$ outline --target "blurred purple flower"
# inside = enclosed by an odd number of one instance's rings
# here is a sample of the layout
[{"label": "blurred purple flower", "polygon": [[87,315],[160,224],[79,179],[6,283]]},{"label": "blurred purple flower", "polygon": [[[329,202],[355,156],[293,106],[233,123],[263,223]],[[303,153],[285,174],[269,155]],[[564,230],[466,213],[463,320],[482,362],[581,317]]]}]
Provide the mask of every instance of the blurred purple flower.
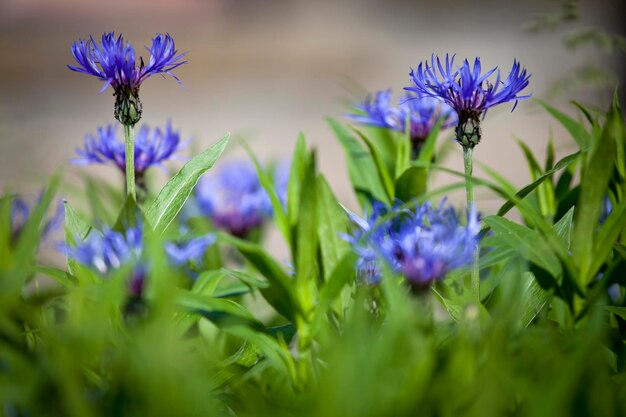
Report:
[{"label": "blurred purple flower", "polygon": [[[105,277],[125,264],[134,263],[132,274],[129,283],[129,289],[132,296],[139,297],[143,291],[144,283],[149,267],[142,259],[143,249],[143,226],[139,225],[121,232],[108,228],[101,233],[93,231],[84,241],[78,241],[75,246],[61,245],[60,250],[77,262]],[[216,241],[213,234],[189,239],[183,243],[165,242],[165,249],[167,258],[171,265],[181,267],[187,266],[190,262],[201,263],[201,259],[208,247]]]},{"label": "blurred purple flower", "polygon": [[137,64],[135,50],[129,42],[125,42],[121,34],[116,39],[114,32],[103,34],[100,44],[91,37],[87,40],[82,39],[72,44],[71,51],[78,65],[67,65],[70,70],[96,77],[105,83],[101,91],[102,92],[110,85],[114,90],[116,101],[115,116],[123,125],[133,125],[140,119],[142,108],[138,97],[141,84],[144,80],[155,74],[167,74],[171,76],[180,84],[180,80],[171,72],[188,61],[182,61],[186,53],[178,54],[174,41],[169,34],[157,34],[152,40],[151,48],[146,47],[150,54],[147,66],[141,56]]},{"label": "blurred purple flower", "polygon": [[[371,238],[372,231],[380,217],[388,213],[387,207],[383,204],[379,202],[374,202],[372,209],[372,214],[363,218],[352,212],[344,208],[350,218],[356,227],[351,235],[343,235],[342,237],[351,244],[354,251],[359,257],[357,261],[357,276],[360,281],[367,284],[374,285],[378,284],[382,276],[382,260],[376,246]],[[385,227],[383,224],[378,227]]]},{"label": "blurred purple flower", "polygon": [[83,241],[78,241],[76,246],[62,245],[61,250],[72,259],[81,264],[97,272],[102,276],[107,276],[110,272],[119,268],[127,262],[138,261],[141,257],[143,249],[143,233],[141,225],[133,228],[128,228],[124,233],[108,228],[101,233],[94,231]]},{"label": "blurred purple flower", "polygon": [[[235,236],[246,237],[250,231],[261,226],[266,218],[270,217],[272,213],[272,207],[270,198],[260,182],[254,165],[247,161],[229,161],[216,170],[208,173],[201,178],[196,188],[196,200],[199,212],[209,217],[217,228],[224,230]],[[286,201],[286,190],[288,174],[288,170],[279,166],[275,174],[276,193],[282,201]]]},{"label": "blurred purple flower", "polygon": [[204,256],[207,250],[216,240],[215,234],[209,234],[207,235],[190,239],[185,242],[180,243],[168,242],[165,245],[165,250],[169,260],[173,265],[182,266],[192,262],[196,264],[201,264]]},{"label": "blurred purple flower", "polygon": [[[163,129],[159,127],[151,129],[145,124],[140,127],[135,139],[134,155],[135,167],[135,176],[140,180],[145,170],[152,166],[157,166],[164,169],[163,162],[173,158],[174,153],[183,149],[186,143],[181,143],[180,132],[173,130],[171,121],[169,119]],[[123,174],[126,166],[125,157],[125,142],[117,138],[117,125],[110,124],[103,127],[98,127],[96,135],[90,134],[85,135],[84,142],[84,149],[75,149],[79,157],[72,160],[72,163],[79,165],[98,164],[107,164],[111,163],[118,167]]]},{"label": "blurred purple flower", "polygon": [[354,105],[363,114],[350,114],[344,115],[349,119],[362,124],[404,132],[406,128],[406,120],[409,119],[409,131],[415,158],[421,146],[439,120],[443,119],[443,128],[451,127],[457,123],[456,115],[450,106],[434,98],[414,93],[407,93],[397,106],[391,104],[392,94],[391,90],[378,91],[375,95],[370,95],[361,103]]},{"label": "blurred purple flower", "polygon": [[[481,134],[479,125],[481,117],[485,115],[488,109],[502,103],[513,101],[517,104],[517,100],[528,98],[532,95],[518,95],[529,83],[530,75],[521,67],[520,63],[515,60],[507,78],[501,83],[500,72],[496,67],[481,75],[481,63],[479,58],[474,59],[473,69],[466,59],[459,68],[454,68],[454,54],[451,58],[446,54],[445,64],[433,55],[430,62],[420,63],[417,70],[411,70],[410,75],[414,85],[404,89],[418,94],[436,98],[448,104],[457,112],[459,119],[457,127],[457,139],[463,146],[472,147],[479,143]],[[496,79],[494,84],[488,81],[489,77],[496,72]]]},{"label": "blurred purple flower", "polygon": [[[374,208],[374,213],[367,222],[362,219],[356,220],[360,230],[351,240],[356,251],[360,256],[357,266],[359,274],[368,282],[377,283],[380,278],[380,259],[384,260],[391,268],[403,275],[410,286],[417,291],[427,288],[436,281],[441,279],[450,271],[472,263],[474,250],[478,242],[479,223],[477,213],[473,210],[469,213],[466,226],[461,224],[459,217],[453,208],[445,208],[443,203],[437,208],[433,208],[428,202],[411,210],[402,210],[395,206],[390,210],[384,207]],[[394,216],[380,224],[376,225],[377,219],[394,212]]]}]

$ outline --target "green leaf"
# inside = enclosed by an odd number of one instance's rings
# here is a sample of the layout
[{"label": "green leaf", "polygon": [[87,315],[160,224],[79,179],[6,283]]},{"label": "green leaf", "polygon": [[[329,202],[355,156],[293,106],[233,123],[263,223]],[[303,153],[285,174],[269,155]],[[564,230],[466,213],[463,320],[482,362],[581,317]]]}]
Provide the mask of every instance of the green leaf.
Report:
[{"label": "green leaf", "polygon": [[184,165],[179,172],[170,179],[147,210],[146,215],[147,220],[157,233],[163,233],[178,213],[191,193],[200,176],[213,166],[224,150],[229,140],[230,134],[227,134],[215,144],[207,150],[196,156]]},{"label": "green leaf", "polygon": [[590,155],[588,164],[585,168],[581,181],[580,195],[576,207],[572,248],[574,260],[580,268],[578,285],[582,286],[592,279],[590,268],[592,262],[595,236],[595,230],[598,226],[598,222],[602,208],[603,200],[606,195],[609,181],[614,169],[615,139],[624,128],[623,119],[615,101],[607,116],[605,125],[598,138],[594,136],[594,140],[597,144]]},{"label": "green leaf", "polygon": [[294,294],[293,286],[293,282],[283,269],[280,264],[269,255],[260,245],[241,239],[222,233],[218,233],[218,239],[235,246],[248,261],[267,279],[270,284],[269,288],[264,288],[259,290],[268,303],[274,307],[276,311],[291,321],[294,321],[296,314],[301,311]]},{"label": "green leaf", "polygon": [[527,272],[524,276],[525,280],[525,284],[523,290],[523,296],[525,301],[521,317],[521,321],[524,326],[529,326],[546,304],[550,298],[550,293],[541,287],[531,272]]},{"label": "green leaf", "polygon": [[274,183],[264,170],[250,147],[244,142],[243,143],[244,148],[253,162],[260,182],[270,199],[276,225],[282,234],[286,242],[291,243],[291,231],[288,219],[282,204],[276,192]]},{"label": "green leaf", "polygon": [[348,251],[336,265],[329,277],[319,291],[318,302],[315,308],[313,322],[313,330],[314,334],[320,330],[323,320],[335,299],[340,295],[343,288],[347,283],[356,281],[355,267],[358,257],[353,251]]},{"label": "green leaf", "polygon": [[422,167],[410,167],[396,180],[395,187],[395,197],[404,202],[411,201],[413,198],[420,197],[427,191],[427,180],[428,176],[427,169]]},{"label": "green leaf", "polygon": [[436,140],[438,136],[444,121],[444,118],[440,118],[435,124],[429,133],[427,137],[421,147],[419,153],[417,160],[421,162],[428,163],[432,161],[435,152],[436,144]]},{"label": "green leaf", "polygon": [[626,307],[625,307],[605,306],[604,308],[608,311],[620,317],[625,320],[626,320]]},{"label": "green leaf", "polygon": [[83,241],[88,235],[92,228],[71,206],[66,200],[64,203],[65,221],[65,227],[66,237],[69,243],[75,243],[73,238],[78,238]]},{"label": "green leaf", "polygon": [[12,262],[12,230],[11,211],[13,196],[9,195],[1,197],[0,201],[0,270],[6,269]]},{"label": "green leaf", "polygon": [[[568,166],[577,161],[580,157],[580,152],[576,152],[563,158],[554,165],[553,169],[546,172],[531,183],[518,191],[515,195],[515,198],[522,199],[528,195],[547,179],[551,178],[554,173]],[[498,216],[503,216],[515,206],[515,202],[511,199],[508,199],[500,208],[497,213]]]},{"label": "green leaf", "polygon": [[378,150],[374,145],[362,132],[355,128],[353,129],[357,134],[365,143],[369,150],[375,164],[381,183],[383,186],[387,197],[387,201],[391,203],[393,199],[394,188],[392,178],[387,168],[382,159]]},{"label": "green leaf", "polygon": [[140,223],[143,221],[143,214],[141,209],[132,195],[128,195],[124,204],[119,214],[113,227],[114,230],[121,232],[130,228],[136,227]]},{"label": "green leaf", "polygon": [[562,124],[576,142],[580,149],[585,149],[588,147],[590,140],[590,134],[582,123],[561,112],[555,108],[540,100],[536,101],[543,107],[558,121]]},{"label": "green leaf", "polygon": [[53,279],[62,285],[67,288],[73,287],[76,281],[76,277],[63,270],[46,266],[38,265],[34,267],[35,272],[43,274]]},{"label": "green leaf", "polygon": [[296,228],[296,256],[294,260],[295,268],[295,275],[294,288],[300,304],[304,311],[308,312],[315,302],[315,291],[318,278],[318,264],[317,260],[318,250],[318,204],[317,185],[315,167],[315,159],[311,158],[305,172],[301,189],[299,214],[300,218]]},{"label": "green leaf", "polygon": [[[394,170],[394,178],[398,178],[409,168],[411,164],[411,160],[412,146],[410,136],[410,129],[406,129],[404,134],[399,132],[397,135],[396,149],[397,149],[395,157],[396,158]],[[406,124],[410,123],[409,114],[407,116]]]},{"label": "green leaf", "polygon": [[373,199],[384,201],[387,199],[387,194],[378,174],[376,165],[371,154],[342,126],[331,118],[327,120],[344,149],[346,156],[350,180],[356,193],[361,206],[363,208],[367,207]]},{"label": "green leaf", "polygon": [[571,208],[565,215],[561,217],[558,222],[554,225],[554,229],[557,234],[563,241],[566,245],[567,249],[569,249],[571,245],[571,231],[573,226],[573,222],[574,208]]},{"label": "green leaf", "polygon": [[[532,273],[528,272],[529,279],[527,279],[524,288],[524,298],[525,302],[522,314],[522,322],[524,326],[528,326],[536,316],[543,308],[550,299],[550,292],[546,291],[539,283],[537,279]],[[571,232],[574,209],[572,208],[554,225],[554,229],[557,234],[565,243],[569,249],[570,244],[570,236]]]},{"label": "green leaf", "polygon": [[[287,207],[287,213],[289,224],[291,228],[295,227],[299,219],[299,213],[300,199],[303,181],[310,156],[307,150],[306,142],[303,134],[299,134],[297,142],[293,154],[291,162],[290,175],[288,184]],[[293,245],[293,237],[287,242],[291,245]]]},{"label": "green leaf", "polygon": [[320,246],[321,257],[325,280],[328,280],[332,272],[338,263],[350,249],[349,243],[344,240],[340,234],[348,234],[348,223],[346,214],[339,204],[324,176],[319,175],[317,179],[318,219],[318,235]]},{"label": "green leaf", "polygon": [[540,234],[524,226],[520,225],[498,216],[488,216],[482,219],[494,232],[498,237],[502,239],[502,243],[511,248],[517,248],[526,259],[540,266],[547,271],[554,277],[561,275],[561,267],[558,259],[553,253],[549,246]]},{"label": "green leaf", "polygon": [[265,332],[265,328],[260,322],[255,319],[253,315],[242,306],[231,300],[207,296],[183,290],[177,290],[175,296],[178,305],[192,312],[200,315],[208,319],[219,327],[227,327],[231,326],[244,325],[261,332]]},{"label": "green leaf", "polygon": [[613,208],[613,209],[598,232],[594,234],[594,246],[590,263],[588,277],[595,277],[604,263],[609,259],[612,249],[616,244],[618,238],[626,226],[626,200],[623,200],[620,205]]}]

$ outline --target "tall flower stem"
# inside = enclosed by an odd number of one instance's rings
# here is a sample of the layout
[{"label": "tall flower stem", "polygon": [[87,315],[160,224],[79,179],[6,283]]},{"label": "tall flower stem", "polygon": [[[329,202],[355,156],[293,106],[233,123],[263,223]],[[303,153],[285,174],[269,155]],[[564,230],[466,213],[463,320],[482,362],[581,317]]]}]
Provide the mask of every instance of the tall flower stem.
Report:
[{"label": "tall flower stem", "polygon": [[[473,171],[473,146],[463,146],[464,167],[465,175],[466,194],[468,211],[472,210],[474,204],[473,181],[472,175]],[[470,283],[472,294],[476,302],[480,304],[480,288],[479,265],[479,246],[477,245],[474,250],[472,271],[471,274]]]},{"label": "tall flower stem", "polygon": [[132,197],[136,199],[135,171],[134,164],[134,130],[133,125],[126,124],[124,125],[125,141],[125,153],[126,185],[127,195]]}]

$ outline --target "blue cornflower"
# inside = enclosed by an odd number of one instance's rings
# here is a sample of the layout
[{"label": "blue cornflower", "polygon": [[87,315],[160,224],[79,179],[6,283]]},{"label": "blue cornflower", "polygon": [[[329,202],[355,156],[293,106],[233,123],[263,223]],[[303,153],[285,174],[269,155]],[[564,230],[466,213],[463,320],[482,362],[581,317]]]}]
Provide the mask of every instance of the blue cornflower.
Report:
[{"label": "blue cornflower", "polygon": [[403,130],[403,123],[398,118],[398,113],[391,103],[392,95],[392,90],[383,90],[373,94],[368,95],[363,102],[354,104],[354,107],[364,114],[347,114],[344,116],[356,122],[367,125],[395,130]]},{"label": "blue cornflower", "polygon": [[133,228],[128,228],[124,233],[108,228],[101,233],[95,232],[90,233],[86,240],[77,242],[76,247],[64,245],[61,248],[70,258],[83,265],[97,272],[102,276],[106,276],[123,265],[130,262],[137,262],[141,257],[143,249],[143,233],[141,225]]},{"label": "blue cornflower", "polygon": [[[63,245],[59,248],[72,259],[86,267],[96,272],[102,277],[106,277],[111,273],[126,264],[134,264],[129,283],[129,288],[131,295],[137,297],[141,296],[149,267],[142,259],[144,245],[143,240],[143,228],[141,224],[121,232],[108,228],[101,233],[93,232],[83,241],[78,241],[76,246]],[[189,239],[182,243],[165,242],[165,250],[168,261],[175,266],[187,266],[191,261],[197,265],[201,264],[201,260],[208,247],[215,243],[215,236],[211,234]]]},{"label": "blue cornflower", "polygon": [[377,209],[367,225],[362,220],[359,227],[366,232],[360,240],[361,249],[357,248],[357,253],[361,256],[357,265],[359,273],[368,275],[373,269],[377,272],[376,279],[380,279],[380,259],[384,260],[392,269],[403,275],[413,290],[421,290],[427,288],[434,282],[441,279],[450,271],[472,263],[474,250],[478,243],[479,221],[475,210],[470,211],[466,225],[462,225],[456,212],[450,207],[446,208],[443,203],[437,208],[433,208],[428,202],[411,210],[401,210],[395,206],[391,211],[396,215],[381,224],[375,225],[377,219],[390,211]]},{"label": "blue cornflower", "polygon": [[[171,121],[168,120],[164,129],[158,127],[151,130],[145,123],[139,130],[135,139],[134,156],[135,180],[141,185],[145,170],[152,166],[158,166],[164,169],[163,162],[172,158],[173,154],[184,147],[186,143],[181,143],[180,132],[173,129]],[[124,142],[117,137],[117,125],[110,124],[103,127],[98,127],[96,135],[90,134],[85,135],[84,142],[84,149],[77,148],[76,152],[79,157],[72,160],[72,162],[79,165],[112,163],[125,173],[126,161],[125,157],[126,151]]]},{"label": "blue cornflower", "polygon": [[[224,230],[235,236],[246,237],[250,231],[261,226],[265,219],[273,214],[270,198],[260,182],[254,166],[250,161],[230,161],[215,171],[210,172],[201,178],[196,189],[196,202],[200,213],[209,217],[217,228]],[[286,192],[285,170],[278,169],[277,174],[280,189],[277,189],[277,193],[284,200]]]},{"label": "blue cornflower", "polygon": [[[500,72],[496,67],[481,75],[481,64],[480,59],[476,58],[472,68],[467,60],[458,68],[454,68],[454,54],[451,58],[446,54],[445,65],[433,55],[430,62],[420,63],[416,71],[411,69],[410,75],[414,85],[405,89],[422,95],[436,98],[448,104],[457,112],[459,119],[457,127],[457,140],[463,147],[472,147],[479,143],[481,137],[480,120],[484,116],[488,109],[502,103],[513,101],[517,104],[517,100],[528,98],[532,95],[517,95],[528,85],[530,76],[515,59],[512,68],[506,80],[501,83]],[[487,79],[496,72],[496,79],[494,84],[490,83]]]},{"label": "blue cornflower", "polygon": [[388,212],[387,208],[382,203],[374,202],[371,215],[362,218],[344,207],[344,209],[357,228],[349,235],[342,235],[342,237],[351,244],[354,251],[358,256],[356,267],[358,280],[367,284],[374,285],[379,283],[382,276],[382,260],[371,238],[371,232],[380,216],[384,215]]},{"label": "blue cornflower", "polygon": [[209,234],[204,236],[193,238],[186,241],[177,243],[171,242],[167,242],[165,245],[165,250],[169,260],[173,265],[182,266],[192,262],[197,265],[201,264],[206,251],[216,240],[216,236],[213,234]]},{"label": "blue cornflower", "polygon": [[450,127],[457,123],[457,116],[450,106],[434,98],[414,93],[407,93],[396,107],[391,104],[392,94],[391,90],[378,91],[375,95],[370,95],[361,103],[354,106],[364,114],[347,114],[346,117],[363,124],[405,132],[407,117],[409,121],[409,133],[411,140],[413,152],[413,158],[417,156],[419,149],[439,120],[443,119],[443,128]]},{"label": "blue cornflower", "polygon": [[115,118],[125,125],[135,125],[141,116],[142,107],[139,97],[139,90],[142,82],[151,76],[157,74],[168,74],[180,83],[179,79],[171,71],[188,62],[183,60],[185,53],[179,54],[175,47],[174,41],[169,34],[157,34],[152,40],[152,46],[148,48],[150,55],[147,66],[141,56],[137,64],[135,49],[119,35],[116,40],[114,32],[103,34],[101,42],[97,43],[91,36],[89,40],[80,40],[73,43],[71,50],[78,66],[68,65],[70,70],[94,76],[105,82],[101,92],[105,90],[109,85],[113,88],[116,99],[115,110]]}]

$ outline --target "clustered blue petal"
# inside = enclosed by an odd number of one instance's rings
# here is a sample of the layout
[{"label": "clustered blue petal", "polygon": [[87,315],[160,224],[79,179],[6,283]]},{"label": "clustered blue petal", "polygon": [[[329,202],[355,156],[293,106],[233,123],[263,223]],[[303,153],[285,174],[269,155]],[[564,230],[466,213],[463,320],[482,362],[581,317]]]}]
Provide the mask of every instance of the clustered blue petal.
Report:
[{"label": "clustered blue petal", "polygon": [[[224,230],[235,236],[246,237],[250,231],[259,227],[272,213],[272,208],[269,196],[261,184],[254,166],[251,162],[240,160],[234,160],[221,165],[218,169],[203,176],[196,187],[196,203],[201,214],[209,217],[217,228]],[[275,182],[278,196],[283,202],[286,198],[286,188],[288,172],[282,168],[276,170]]]},{"label": "clustered blue petal", "polygon": [[182,266],[192,262],[197,265],[202,263],[202,260],[207,250],[216,240],[216,237],[213,233],[207,235],[190,239],[185,242],[180,243],[168,242],[165,245],[165,250],[169,260],[173,265]]},{"label": "clustered blue petal", "polygon": [[360,282],[367,284],[374,285],[378,284],[382,276],[382,259],[373,240],[371,239],[372,231],[375,227],[387,227],[383,224],[376,226],[377,220],[388,212],[387,206],[379,202],[374,202],[372,209],[372,214],[363,218],[348,210],[346,210],[349,217],[356,227],[352,234],[342,236],[346,241],[350,242],[354,251],[358,255],[357,266],[357,276]]},{"label": "clustered blue petal", "polygon": [[90,233],[86,240],[82,241],[78,241],[76,246],[62,245],[60,249],[72,259],[104,276],[119,268],[126,263],[138,261],[141,257],[143,249],[143,235],[142,228],[139,226],[131,228],[128,228],[124,233],[108,228],[101,233],[95,231]]},{"label": "clustered blue petal", "polygon": [[383,90],[367,97],[362,103],[358,103],[354,106],[363,114],[346,114],[348,118],[362,124],[404,132],[406,128],[406,120],[409,119],[410,138],[414,141],[423,142],[427,137],[437,122],[443,118],[443,128],[453,126],[457,121],[456,115],[450,106],[431,97],[415,93],[406,93],[397,106],[391,104],[392,98],[392,90]]},{"label": "clustered blue petal", "polygon": [[[93,270],[103,277],[107,277],[112,272],[124,265],[133,263],[133,269],[129,283],[131,295],[140,296],[142,291],[149,267],[141,258],[144,246],[143,239],[143,228],[141,224],[121,232],[108,228],[101,233],[93,231],[84,241],[78,240],[77,246],[63,245],[59,248],[72,259],[88,268]],[[165,250],[168,261],[174,266],[187,266],[191,261],[196,265],[201,265],[203,256],[216,239],[213,234],[188,239],[183,242],[165,242]]]},{"label": "clustered blue petal", "polygon": [[[483,115],[490,108],[499,104],[515,100],[517,105],[517,100],[528,98],[532,95],[518,95],[529,83],[530,73],[529,75],[516,59],[507,78],[501,83],[500,71],[496,67],[481,75],[481,63],[479,57],[474,60],[473,69],[467,59],[458,69],[454,67],[454,55],[450,58],[447,54],[444,63],[433,55],[430,62],[420,63],[417,70],[411,70],[410,76],[415,86],[404,88],[418,94],[436,98],[447,103],[463,118],[463,113],[467,113]],[[488,82],[488,78],[496,72],[495,83]]]},{"label": "clustered blue petal", "polygon": [[[185,147],[185,143],[181,143],[181,137],[180,132],[173,130],[171,121],[168,121],[163,129],[159,127],[151,129],[145,124],[140,128],[136,136],[134,149],[135,163],[135,174],[139,176],[151,166],[158,166],[164,169],[163,162],[171,158],[178,151]],[[79,157],[72,160],[74,164],[82,165],[93,164],[105,164],[112,163],[125,173],[125,142],[117,137],[117,125],[110,124],[103,127],[98,127],[96,135],[87,134],[84,139],[84,149],[77,148],[76,152]]]},{"label": "clustered blue petal", "polygon": [[[367,222],[361,219],[357,224],[360,230],[352,238],[353,246],[360,257],[357,266],[360,275],[371,284],[380,281],[381,259],[385,261],[392,269],[403,275],[410,286],[415,290],[421,290],[427,288],[436,281],[442,279],[448,272],[472,263],[474,250],[478,243],[479,220],[474,208],[468,213],[466,225],[461,224],[461,219],[452,207],[445,207],[445,201],[435,209],[429,202],[410,210],[395,208],[389,209],[374,208],[374,213]],[[393,212],[390,219],[377,224],[377,220]]]},{"label": "clustered blue petal", "polygon": [[168,74],[180,83],[179,79],[171,71],[188,62],[183,60],[185,53],[178,54],[174,41],[169,34],[158,34],[152,40],[152,47],[146,48],[150,53],[148,64],[146,66],[142,57],[137,64],[135,50],[129,42],[125,42],[121,34],[116,38],[114,32],[103,34],[100,44],[91,37],[87,40],[82,39],[72,44],[71,51],[78,65],[68,65],[69,69],[77,72],[94,76],[105,82],[102,92],[110,85],[116,92],[124,87],[135,91],[147,77],[157,74]]}]

